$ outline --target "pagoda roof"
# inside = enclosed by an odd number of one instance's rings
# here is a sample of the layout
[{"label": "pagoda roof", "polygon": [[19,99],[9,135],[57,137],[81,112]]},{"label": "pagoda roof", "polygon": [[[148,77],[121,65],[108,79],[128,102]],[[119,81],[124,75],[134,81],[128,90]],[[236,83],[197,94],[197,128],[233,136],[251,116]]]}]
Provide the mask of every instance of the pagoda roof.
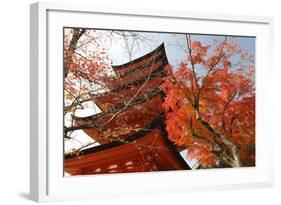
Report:
[{"label": "pagoda roof", "polygon": [[[164,49],[164,44],[161,44],[158,48],[142,57],[119,66],[112,66],[117,76],[104,79],[105,84],[109,87],[110,90],[114,90],[117,89],[122,86],[126,86],[128,84],[134,83],[137,81],[142,81],[150,75],[155,76],[163,71],[164,71],[164,67],[168,64],[168,60],[166,56],[165,47]],[[116,71],[116,67],[118,67],[118,71]],[[161,73],[165,75],[165,72]],[[149,56],[148,58],[145,56]]]},{"label": "pagoda roof", "polygon": [[128,108],[133,107],[148,101],[154,97],[159,95],[162,96],[162,91],[159,89],[161,88],[155,88],[149,91],[146,96],[137,98],[137,97],[133,99],[130,103],[120,102],[117,104],[111,109],[105,112],[102,112],[88,116],[85,117],[73,116],[77,123],[80,120],[93,120],[113,113],[113,114],[121,110],[125,111]]},{"label": "pagoda roof", "polygon": [[122,89],[118,90],[118,92],[113,92],[105,94],[107,95],[93,96],[92,98],[93,100],[103,112],[105,112],[113,109],[121,102],[128,102],[133,98],[144,98],[150,95],[150,93],[154,90],[159,90],[159,87],[164,81],[163,77],[161,75],[157,76],[156,76],[144,83],[130,86],[130,85],[127,86]]},{"label": "pagoda roof", "polygon": [[[117,77],[107,79],[105,82],[109,89],[109,91],[102,93],[92,95],[92,98],[100,109],[105,112],[115,107],[115,104],[117,104],[121,101],[129,101],[132,97],[146,96],[149,92],[155,88],[159,88],[159,86],[163,83],[164,79],[167,75],[165,71],[165,67],[168,63],[165,50],[164,43],[163,43],[154,50],[147,54],[139,58],[124,64],[117,66],[112,66],[116,73],[117,73]],[[142,88],[142,92],[139,92],[137,96],[134,94],[139,91],[137,90]]]},{"label": "pagoda roof", "polygon": [[152,120],[162,112],[162,99],[161,92],[158,87],[151,92],[148,96],[144,97],[137,98],[128,104],[122,104],[118,105],[113,109],[106,112],[99,113],[91,116],[80,118],[75,116],[75,125],[81,128],[91,137],[95,140],[102,144],[110,142],[110,140],[119,140],[128,136],[134,133],[150,124]]},{"label": "pagoda roof", "polygon": [[128,62],[124,64],[118,65],[112,65],[112,67],[118,76],[126,75],[127,74],[135,71],[148,63],[155,61],[158,58],[165,57],[166,59],[166,55],[164,43],[162,43],[154,50],[134,60]]},{"label": "pagoda roof", "polygon": [[73,175],[109,173],[139,172],[152,171],[179,170],[186,170],[191,169],[183,158],[182,158],[177,149],[167,137],[167,134],[164,128],[163,121],[163,115],[159,114],[146,128],[135,133],[121,141],[117,141],[82,150],[78,153],[65,155],[65,159],[64,163],[66,171]]},{"label": "pagoda roof", "polygon": [[[150,80],[153,80],[155,78],[160,77],[158,76],[164,77],[167,75],[163,67],[160,67],[160,68],[146,75],[132,81],[125,83],[120,84],[120,86],[115,86],[117,87],[113,88],[106,92],[96,94],[92,94],[92,97],[100,97],[104,96],[109,95],[112,93],[120,92],[121,91],[130,88],[134,86],[139,85],[145,82],[148,78],[148,76]],[[123,79],[119,79],[120,82]]]}]

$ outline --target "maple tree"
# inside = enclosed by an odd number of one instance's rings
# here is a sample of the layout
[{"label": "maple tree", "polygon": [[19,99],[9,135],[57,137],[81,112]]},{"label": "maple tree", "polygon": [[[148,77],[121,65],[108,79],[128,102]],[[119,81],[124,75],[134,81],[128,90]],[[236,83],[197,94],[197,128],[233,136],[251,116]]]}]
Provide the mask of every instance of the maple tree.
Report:
[{"label": "maple tree", "polygon": [[[64,33],[64,112],[65,120],[64,135],[65,139],[72,139],[71,134],[76,130],[83,130],[84,126],[75,125],[74,118],[78,109],[83,110],[90,107],[93,113],[97,113],[98,111],[94,105],[95,97],[110,90],[108,83],[117,77],[111,66],[112,64],[112,60],[109,56],[106,41],[124,41],[124,51],[130,61],[135,50],[139,48],[141,42],[148,42],[150,39],[146,36],[140,33],[129,31],[119,31],[113,30],[105,32],[93,29],[75,28],[67,28]],[[102,123],[101,125],[93,125],[89,123],[86,127],[101,127],[109,123],[110,121]],[[126,104],[131,105],[128,102],[135,100],[130,98]],[[86,103],[92,103],[91,107]]]},{"label": "maple tree", "polygon": [[[165,121],[169,139],[182,149],[188,148],[187,158],[192,159],[197,159],[202,167],[230,167],[251,166],[255,165],[255,94],[254,73],[255,69],[253,57],[235,42],[235,36],[217,40],[211,45],[204,45],[198,41],[193,41],[191,35],[186,34],[186,48],[187,57],[174,72],[171,66],[167,66],[166,71],[169,74],[161,88],[165,94],[165,100],[163,104],[166,119]],[[86,102],[94,101],[93,96],[98,93],[107,91],[106,79],[114,78],[111,67],[112,63],[108,56],[108,48],[103,46],[103,37],[95,30],[74,28],[65,34],[64,41],[64,111],[65,117],[71,124],[65,127],[65,138],[71,138],[72,131],[85,128],[75,126],[72,119],[77,109],[85,109],[87,106]],[[132,32],[111,31],[108,35],[115,35],[124,39],[126,51],[130,62],[134,49],[134,45],[146,39]],[[129,99],[124,104],[129,104],[133,99]],[[142,88],[135,93],[141,92]]]},{"label": "maple tree", "polygon": [[[88,106],[86,102],[92,102],[92,94],[104,89],[105,87],[103,79],[111,75],[110,70],[110,64],[111,62],[107,54],[107,48],[101,46],[102,36],[95,31],[96,30],[75,28],[73,29],[66,29],[64,37],[64,109],[64,113],[66,121],[70,121],[70,127],[74,126],[72,115],[73,117],[77,109],[83,109]],[[65,130],[64,138],[70,138],[71,132]]]},{"label": "maple tree", "polygon": [[165,121],[169,139],[182,148],[187,148],[188,152],[187,157],[190,159],[195,159],[200,163],[201,167],[230,167],[253,166],[255,163],[255,93],[254,58],[235,42],[235,37],[225,37],[223,40],[219,39],[215,40],[212,45],[204,45],[198,41],[193,41],[191,34],[186,34],[187,59],[173,72],[172,66],[167,66],[166,70],[170,74],[161,88],[165,93],[165,100],[163,105],[166,115]]}]

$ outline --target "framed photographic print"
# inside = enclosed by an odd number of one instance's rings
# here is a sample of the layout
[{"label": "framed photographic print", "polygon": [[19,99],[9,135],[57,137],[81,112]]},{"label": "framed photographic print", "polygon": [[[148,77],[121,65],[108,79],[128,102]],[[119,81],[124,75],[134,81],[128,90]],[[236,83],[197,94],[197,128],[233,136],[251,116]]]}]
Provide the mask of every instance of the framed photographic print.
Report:
[{"label": "framed photographic print", "polygon": [[90,5],[84,5],[48,3],[31,4],[31,156],[31,199],[37,201],[63,200],[134,195],[150,193],[168,193],[233,188],[263,187],[272,185],[272,145],[273,141],[271,125],[267,118],[266,108],[270,103],[267,90],[270,79],[272,38],[272,18],[164,11],[100,8]]}]

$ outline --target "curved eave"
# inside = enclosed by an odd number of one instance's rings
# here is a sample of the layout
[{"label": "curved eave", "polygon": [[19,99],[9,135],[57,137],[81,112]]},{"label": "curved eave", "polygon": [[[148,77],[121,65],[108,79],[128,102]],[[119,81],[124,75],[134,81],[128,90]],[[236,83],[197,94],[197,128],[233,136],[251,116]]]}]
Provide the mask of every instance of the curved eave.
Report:
[{"label": "curved eave", "polygon": [[[136,140],[140,139],[144,137],[153,130],[157,128],[160,128],[161,137],[162,137],[166,145],[169,149],[170,153],[175,157],[184,169],[189,170],[191,169],[184,159],[182,157],[178,151],[176,151],[177,149],[173,144],[167,137],[167,134],[164,127],[163,113],[162,113],[157,117],[144,129],[139,131],[132,135],[123,139],[128,143],[128,142],[132,142]],[[96,153],[107,150],[109,150],[112,148],[124,145],[126,143],[119,141],[115,141],[110,143],[109,143],[90,148],[86,149],[80,151],[78,156],[69,154],[64,155],[64,160],[71,159],[75,159],[75,158],[79,159],[79,157],[84,156],[91,154]]]},{"label": "curved eave", "polygon": [[112,65],[112,67],[115,71],[125,68],[141,61],[145,59],[146,58],[150,58],[148,57],[152,56],[159,51],[163,50],[165,54],[165,47],[163,42],[162,44],[161,44],[154,50],[132,61],[128,62],[124,64],[118,65]]},{"label": "curved eave", "polygon": [[149,75],[151,80],[159,75],[163,77],[167,76],[166,72],[164,71],[163,67],[160,67],[160,68],[150,74],[149,74],[138,79],[134,81],[128,83],[116,88],[114,88],[109,91],[103,93],[90,95],[94,98],[97,97],[107,96],[105,95],[110,95],[111,93],[115,93],[123,90],[126,89],[131,88],[129,87],[134,86],[145,82],[146,78],[147,79]]},{"label": "curved eave", "polygon": [[[103,116],[108,114],[112,114],[117,112],[123,109],[125,109],[122,111],[124,111],[128,108],[138,105],[143,103],[160,94],[161,95],[163,95],[162,91],[158,88],[156,88],[150,92],[148,97],[144,98],[138,98],[135,100],[131,102],[131,105],[127,105],[123,104],[118,105],[113,109],[106,112],[103,112],[89,116],[85,117],[82,117],[74,116],[74,119],[81,120],[86,120],[84,121],[96,119]],[[126,107],[126,109],[123,108]]]}]

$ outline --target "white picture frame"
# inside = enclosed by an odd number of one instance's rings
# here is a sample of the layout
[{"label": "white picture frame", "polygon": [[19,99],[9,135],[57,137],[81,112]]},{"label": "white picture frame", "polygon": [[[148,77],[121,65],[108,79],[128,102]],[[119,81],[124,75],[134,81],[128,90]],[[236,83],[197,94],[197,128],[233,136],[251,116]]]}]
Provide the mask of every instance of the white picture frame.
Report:
[{"label": "white picture frame", "polygon": [[[268,17],[226,15],[224,14],[200,13],[177,11],[166,11],[113,8],[98,8],[94,5],[66,3],[42,3],[31,4],[30,27],[30,109],[31,122],[30,133],[30,198],[36,202],[59,200],[86,199],[93,199],[103,197],[126,196],[143,194],[214,190],[259,187],[268,187],[273,185],[273,131],[265,108],[271,105],[269,95],[270,75],[267,69],[271,69],[273,41],[273,19]],[[62,131],[63,127],[60,112],[62,113],[62,77],[63,73],[62,58],[62,26],[74,26],[137,30],[172,31],[181,32],[244,35],[256,36],[256,77],[257,99],[256,108],[257,112],[256,127],[257,138],[256,167],[252,168],[226,169],[220,169],[189,171],[142,173],[71,177],[63,177],[63,160]]]}]

